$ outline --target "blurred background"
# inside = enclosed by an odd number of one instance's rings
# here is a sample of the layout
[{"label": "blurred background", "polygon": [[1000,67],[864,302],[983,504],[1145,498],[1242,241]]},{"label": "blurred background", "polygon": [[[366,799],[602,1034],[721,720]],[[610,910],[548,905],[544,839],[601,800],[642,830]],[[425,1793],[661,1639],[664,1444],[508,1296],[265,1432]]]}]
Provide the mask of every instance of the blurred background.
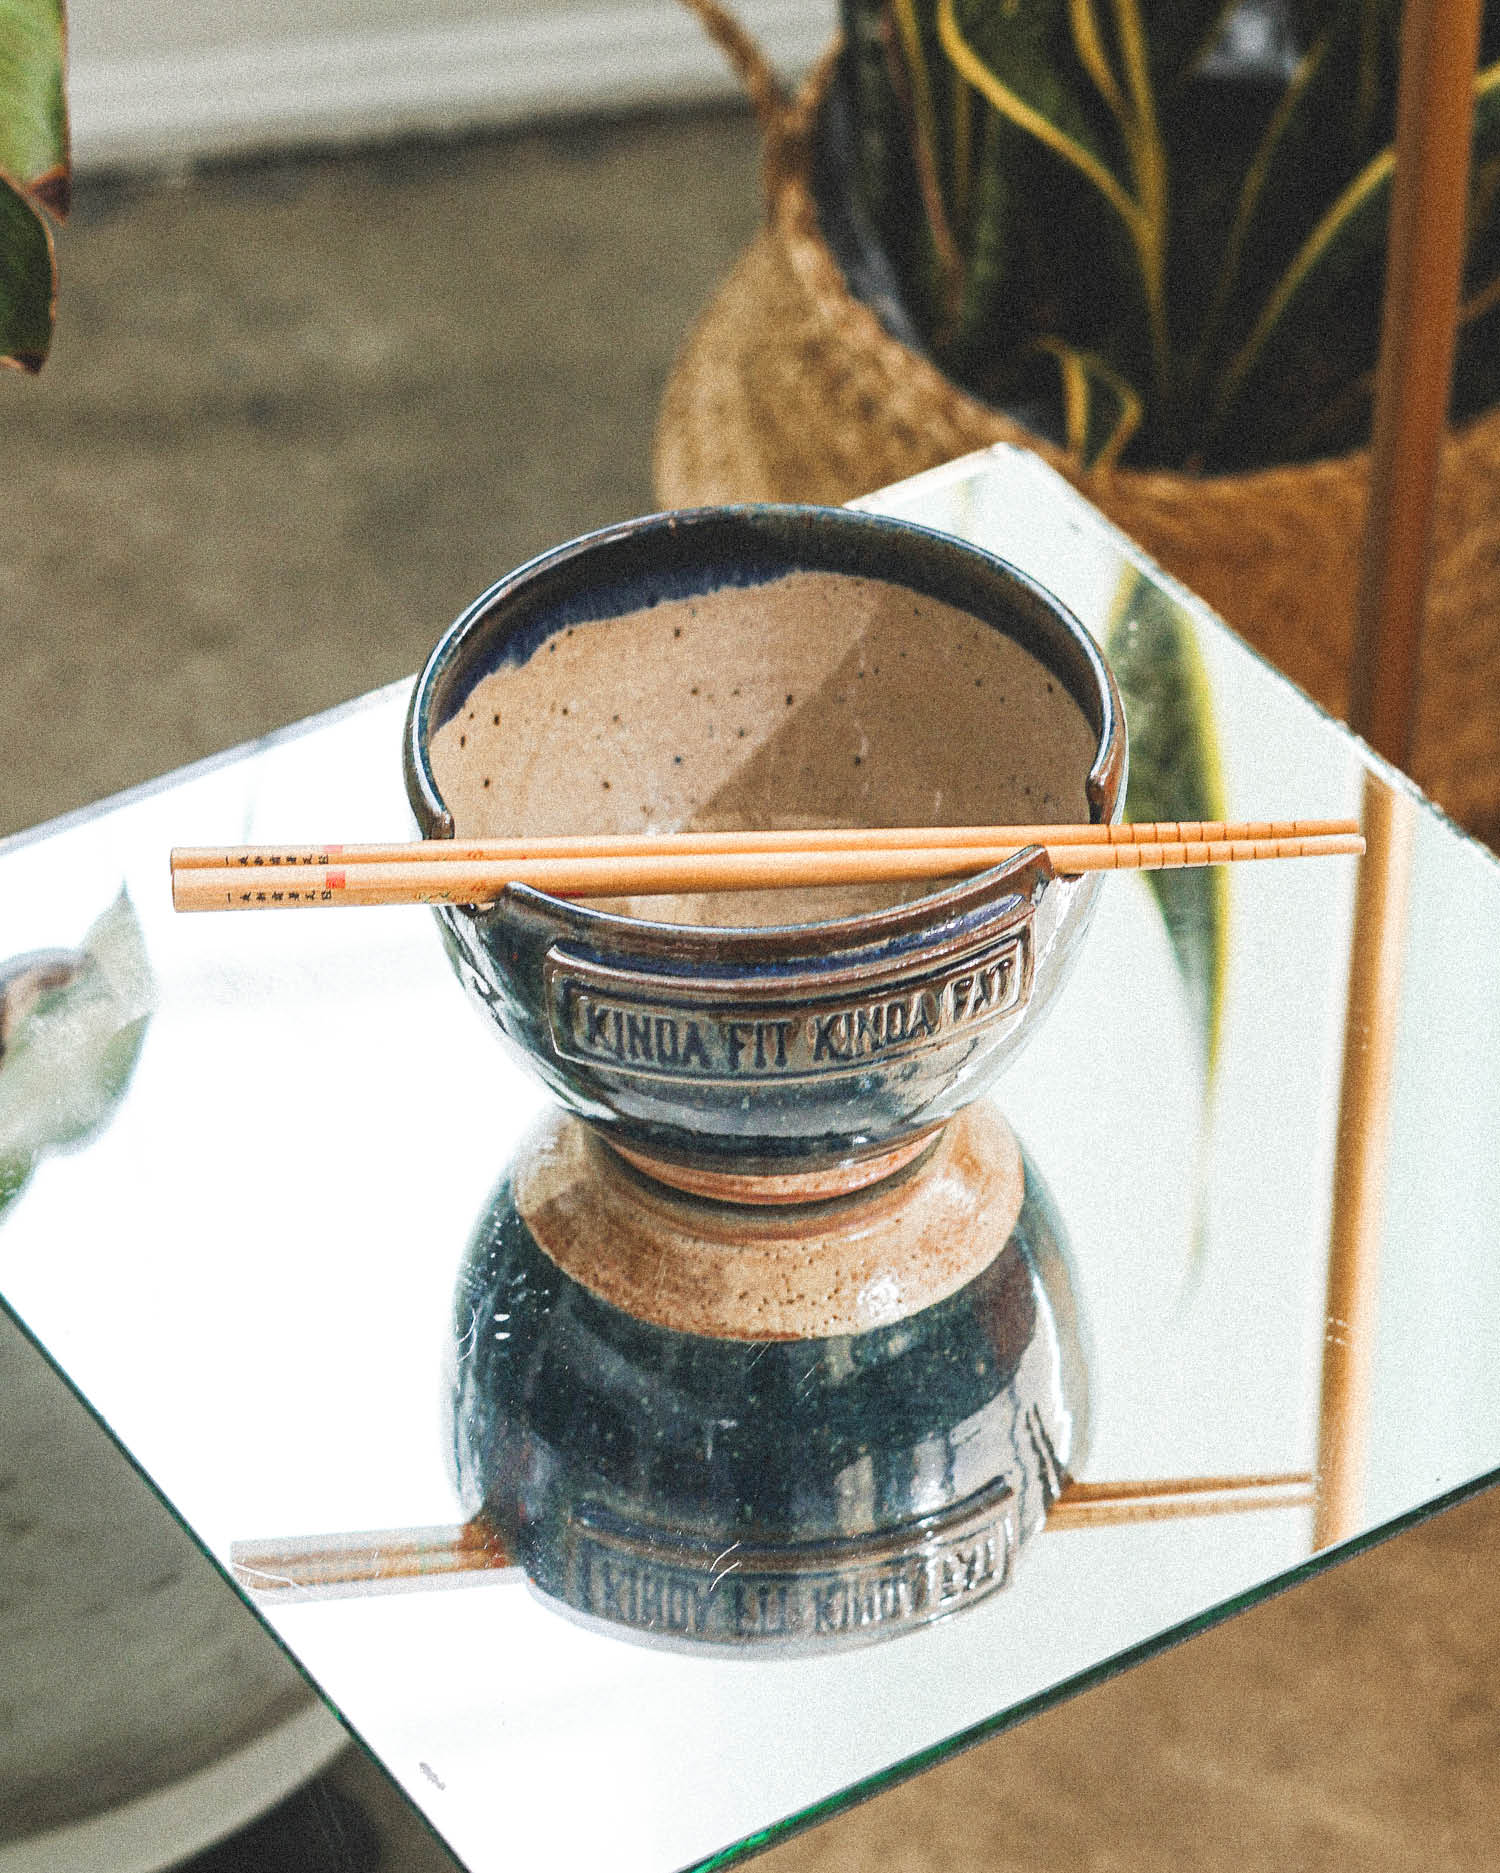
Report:
[{"label": "blurred background", "polygon": [[756,138],[748,115],[727,109],[629,121],[580,119],[481,136],[216,160],[163,172],[83,169],[73,217],[58,239],[62,283],[53,356],[37,380],[1,383],[6,493],[0,608],[7,680],[0,689],[0,742],[7,754],[0,832],[16,829],[411,672],[449,620],[497,576],[547,544],[651,508],[648,455],[657,399],[681,334],[756,223]]},{"label": "blurred background", "polygon": [[[758,135],[716,53],[675,6],[431,0],[417,13],[397,0],[271,0],[227,10],[200,0],[89,0],[71,13],[76,209],[59,242],[61,289],[54,354],[39,379],[1,378],[0,834],[10,833],[411,672],[445,624],[490,581],[541,547],[652,506],[649,453],[657,405],[676,347],[758,222]],[[1487,1634],[1500,1607],[1491,1557],[1495,1514],[1481,1501],[771,1853],[767,1867],[946,1869],[1477,1868],[1490,1864],[1500,1815],[1500,1695],[1486,1671]],[[195,1862],[206,1873],[242,1868],[423,1867],[449,1864],[375,1772],[349,1753],[322,1790]],[[765,0],[741,10],[786,73],[800,71],[831,33],[831,5]],[[249,1627],[245,1654],[305,1698],[269,1640]]]}]

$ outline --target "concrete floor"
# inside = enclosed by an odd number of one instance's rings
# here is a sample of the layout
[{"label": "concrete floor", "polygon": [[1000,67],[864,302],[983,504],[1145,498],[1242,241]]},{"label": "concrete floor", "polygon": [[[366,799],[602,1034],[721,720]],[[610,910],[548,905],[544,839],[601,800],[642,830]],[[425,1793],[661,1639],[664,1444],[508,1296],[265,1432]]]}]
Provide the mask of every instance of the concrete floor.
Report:
[{"label": "concrete floor", "polygon": [[1500,1505],[1493,1493],[1456,1509],[978,1748],[766,1855],[768,1873],[1139,1873],[1486,1873],[1500,1861],[1500,1575],[1495,1565]]},{"label": "concrete floor", "polygon": [[587,124],[496,141],[404,147],[358,156],[231,167],[165,187],[82,185],[76,219],[59,241],[62,284],[55,352],[40,379],[1,381],[0,746],[5,752],[0,832],[10,831],[409,672],[468,599],[529,554],[582,530],[650,508],[649,443],[659,391],[685,328],[756,223],[756,142],[747,117],[702,115],[657,127]]},{"label": "concrete floor", "polygon": [[[660,124],[587,125],[506,139],[231,168],[158,186],[84,183],[77,221],[60,243],[63,285],[57,351],[40,381],[0,381],[3,548],[0,552],[0,831],[15,829],[410,671],[446,622],[495,575],[555,539],[650,506],[648,447],[657,398],[676,343],[756,220],[755,137],[744,117],[705,114]],[[767,1873],[823,1873],[878,1864],[889,1873],[1327,1869],[1487,1869],[1500,1857],[1500,1504],[1487,1497],[768,1854]]]}]

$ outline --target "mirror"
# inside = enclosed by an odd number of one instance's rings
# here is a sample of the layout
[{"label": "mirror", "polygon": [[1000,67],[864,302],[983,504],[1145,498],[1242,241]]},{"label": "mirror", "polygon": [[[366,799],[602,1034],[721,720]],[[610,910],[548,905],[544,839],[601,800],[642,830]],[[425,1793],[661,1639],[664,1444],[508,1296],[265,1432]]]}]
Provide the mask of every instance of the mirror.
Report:
[{"label": "mirror", "polygon": [[[1164,587],[1078,497],[1028,457],[999,450],[906,483],[869,504],[962,534],[1020,563],[1129,660],[1132,634],[1177,674],[1173,745],[1199,751],[1178,773],[1146,762],[1132,780],[1193,818],[1211,780],[1232,817],[1364,816],[1368,859],[1238,867],[1215,888],[1172,900],[1139,875],[1106,879],[1088,942],[1049,1019],[993,1095],[1057,1217],[1054,1246],[1014,1265],[1030,1324],[1013,1351],[1043,1346],[1041,1443],[1017,1458],[1003,1583],[935,1619],[866,1620],[884,1639],[816,1648],[648,1643],[650,1618],[617,1618],[623,1579],[574,1594],[517,1544],[544,1511],[550,1454],[608,1429],[586,1358],[611,1361],[617,1456],[632,1488],[688,1488],[671,1452],[704,1452],[699,1395],[672,1385],[676,1343],[553,1346],[547,1439],[517,1415],[485,1420],[474,1336],[512,1331],[482,1270],[511,1213],[494,1194],[550,1102],[463,1002],[426,912],[393,908],[326,917],[173,918],[165,863],[172,844],[402,834],[401,684],[263,745],[0,848],[0,956],[71,948],[126,886],[156,990],[138,1058],[105,1123],[41,1153],[0,1221],[0,1294],[98,1411],[255,1606],[468,1867],[664,1869],[706,1861],[929,1750],[996,1728],[1015,1707],[1083,1685],[1131,1649],[1156,1645],[1500,1466],[1500,986],[1483,933],[1500,925],[1500,868],[1175,588]],[[874,1412],[801,1502],[818,1542],[882,1537],[961,1500],[962,1430],[989,1406],[976,1395],[937,1431]],[[750,1473],[741,1447],[719,1508],[672,1511],[692,1564],[646,1552],[629,1591],[649,1612],[686,1586],[733,1592],[733,1518]],[[803,1361],[775,1340],[759,1381],[740,1340],[719,1379],[748,1411],[780,1409],[794,1469],[816,1455],[795,1395],[861,1355],[857,1333]],[[941,1540],[898,1554],[886,1605],[909,1607]],[[531,1490],[497,1515],[491,1487],[525,1444]],[[845,1582],[871,1574],[856,1546],[833,1556]],[[952,1542],[931,1578],[959,1580]],[[617,1558],[642,1531],[610,1524]],[[1136,710],[1169,706],[1136,681]]]}]

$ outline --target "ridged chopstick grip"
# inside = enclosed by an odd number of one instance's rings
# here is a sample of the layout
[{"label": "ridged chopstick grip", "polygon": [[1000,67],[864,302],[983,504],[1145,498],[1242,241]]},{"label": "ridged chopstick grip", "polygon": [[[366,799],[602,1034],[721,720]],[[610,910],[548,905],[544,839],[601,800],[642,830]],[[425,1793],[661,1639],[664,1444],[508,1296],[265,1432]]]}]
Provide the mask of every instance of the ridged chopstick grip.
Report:
[{"label": "ridged chopstick grip", "polygon": [[[480,904],[494,900],[511,884],[522,884],[563,897],[637,896],[798,887],[911,882],[973,874],[1014,855],[1012,850],[959,847],[920,851],[761,853],[538,859],[502,863],[355,863],[326,867],[282,866],[248,876],[243,868],[173,869],[173,901],[179,911],[377,906],[416,903]],[[1364,845],[1358,834],[1272,839],[1107,846],[1063,845],[1047,847],[1055,871],[1066,874],[1100,870],[1148,869],[1359,853]]]}]

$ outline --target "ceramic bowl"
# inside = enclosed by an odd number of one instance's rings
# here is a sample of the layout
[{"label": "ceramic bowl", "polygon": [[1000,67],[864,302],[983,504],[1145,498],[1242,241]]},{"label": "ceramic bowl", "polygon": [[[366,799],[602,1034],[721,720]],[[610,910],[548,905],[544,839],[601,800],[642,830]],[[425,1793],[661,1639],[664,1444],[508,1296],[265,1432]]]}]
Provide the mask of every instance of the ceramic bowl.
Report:
[{"label": "ceramic bowl", "polygon": [[[1096,644],[1057,600],[1006,563],[950,536],[897,520],[836,509],[764,506],[660,514],[590,535],[541,556],[491,587],[444,634],[418,680],[404,733],[407,792],[424,838],[768,827],[1112,821],[1121,811],[1126,755],[1120,698]],[[941,1123],[984,1090],[1056,996],[1088,922],[1098,879],[1059,878],[1035,847],[975,877],[948,884],[583,904],[516,887],[492,905],[437,911],[456,972],[487,1014],[561,1100],[642,1168],[681,1187],[739,1200],[800,1201],[874,1181],[910,1159]]]}]

